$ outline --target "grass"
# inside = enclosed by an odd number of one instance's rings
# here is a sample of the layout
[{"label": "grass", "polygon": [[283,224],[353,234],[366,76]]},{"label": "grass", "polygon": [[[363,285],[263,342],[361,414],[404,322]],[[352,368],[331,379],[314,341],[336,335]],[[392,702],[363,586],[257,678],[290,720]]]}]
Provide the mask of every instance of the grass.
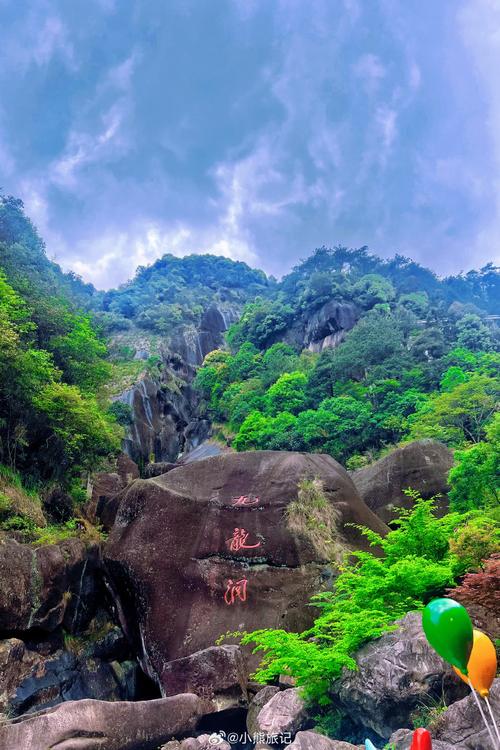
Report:
[{"label": "grass", "polygon": [[298,486],[298,498],[288,505],[286,512],[286,522],[289,530],[307,536],[318,554],[328,561],[335,560],[340,562],[344,551],[339,543],[337,526],[339,519],[339,514],[325,496],[321,479],[302,479]]}]

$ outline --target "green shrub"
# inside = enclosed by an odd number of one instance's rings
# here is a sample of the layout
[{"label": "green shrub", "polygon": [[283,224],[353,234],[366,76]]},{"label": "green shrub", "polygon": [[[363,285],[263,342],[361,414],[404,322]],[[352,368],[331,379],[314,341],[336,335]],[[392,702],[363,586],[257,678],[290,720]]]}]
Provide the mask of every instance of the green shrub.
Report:
[{"label": "green shrub", "polygon": [[273,681],[281,674],[291,674],[303,688],[307,697],[321,705],[327,705],[329,685],[344,667],[356,669],[354,654],[362,644],[394,628],[394,622],[409,611],[421,609],[432,597],[440,595],[453,584],[457,562],[449,547],[448,539],[467,519],[454,513],[440,519],[435,516],[435,499],[425,500],[413,491],[414,509],[401,511],[397,526],[384,538],[369,529],[360,529],[371,544],[382,550],[382,557],[367,551],[358,551],[346,556],[339,568],[339,574],[332,591],[324,591],[311,598],[311,603],[321,611],[309,631],[298,633],[269,629],[240,634],[242,644],[254,645],[254,653],[261,652],[264,657],[254,677],[261,682]]}]

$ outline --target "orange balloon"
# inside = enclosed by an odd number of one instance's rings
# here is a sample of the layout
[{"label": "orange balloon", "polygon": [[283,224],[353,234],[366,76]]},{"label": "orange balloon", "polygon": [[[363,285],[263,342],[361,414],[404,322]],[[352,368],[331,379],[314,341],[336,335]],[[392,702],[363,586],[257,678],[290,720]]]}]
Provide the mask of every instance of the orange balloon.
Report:
[{"label": "orange balloon", "polygon": [[495,647],[492,641],[486,634],[479,630],[473,629],[473,645],[467,666],[469,674],[467,678],[458,668],[453,667],[454,671],[460,676],[463,681],[469,684],[469,678],[473,687],[483,698],[488,696],[490,688],[496,675],[497,667],[497,659]]}]

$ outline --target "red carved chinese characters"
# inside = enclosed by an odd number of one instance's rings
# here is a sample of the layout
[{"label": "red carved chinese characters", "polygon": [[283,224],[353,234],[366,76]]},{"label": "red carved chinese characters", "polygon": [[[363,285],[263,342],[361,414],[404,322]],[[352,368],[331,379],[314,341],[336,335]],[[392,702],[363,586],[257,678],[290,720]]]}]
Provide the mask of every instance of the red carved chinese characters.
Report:
[{"label": "red carved chinese characters", "polygon": [[233,507],[253,507],[258,505],[260,501],[259,497],[244,495],[233,499],[232,504]]},{"label": "red carved chinese characters", "polygon": [[262,543],[258,542],[255,544],[248,544],[247,541],[250,533],[243,528],[235,528],[233,534],[232,538],[226,540],[226,544],[231,552],[238,552],[242,550],[249,549],[254,549],[260,547]]},{"label": "red carved chinese characters", "polygon": [[231,578],[227,582],[227,587],[224,596],[225,605],[231,606],[235,604],[238,599],[242,602],[246,602],[247,598],[247,588],[248,580],[245,578],[235,582]]}]

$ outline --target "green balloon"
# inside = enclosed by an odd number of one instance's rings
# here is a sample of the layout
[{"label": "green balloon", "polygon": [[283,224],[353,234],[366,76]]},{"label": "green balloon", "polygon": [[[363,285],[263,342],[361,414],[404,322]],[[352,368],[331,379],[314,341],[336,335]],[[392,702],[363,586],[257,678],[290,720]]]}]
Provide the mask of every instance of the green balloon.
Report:
[{"label": "green balloon", "polygon": [[432,601],[426,606],[423,612],[422,621],[423,628],[428,641],[437,653],[446,661],[457,668],[464,674],[468,674],[467,666],[473,643],[473,626],[467,611],[460,603],[448,598],[440,598]]}]

